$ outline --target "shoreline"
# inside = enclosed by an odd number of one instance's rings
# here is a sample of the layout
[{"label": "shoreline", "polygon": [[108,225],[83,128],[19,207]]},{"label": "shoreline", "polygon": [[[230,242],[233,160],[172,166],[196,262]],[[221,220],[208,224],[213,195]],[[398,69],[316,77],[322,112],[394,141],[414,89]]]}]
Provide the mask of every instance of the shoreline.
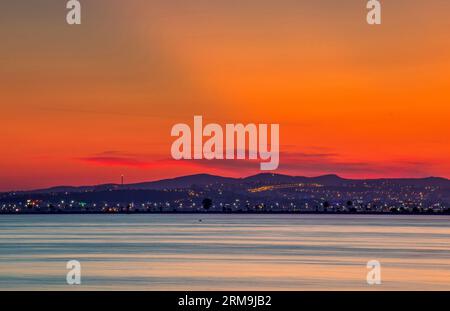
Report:
[{"label": "shoreline", "polygon": [[6,212],[0,213],[0,217],[3,215],[134,215],[157,214],[163,215],[167,214],[176,215],[356,215],[360,216],[367,215],[379,215],[394,216],[405,215],[418,216],[422,215],[431,216],[450,216],[450,213],[434,212],[421,213],[419,212],[401,212],[397,213],[387,212],[313,212],[280,211],[260,212],[236,211],[232,212],[212,211],[208,212],[202,211],[169,211],[165,212],[155,211],[146,211],[124,212],[106,212],[96,211],[88,212],[84,211],[80,212],[74,211],[70,211],[66,212]]}]

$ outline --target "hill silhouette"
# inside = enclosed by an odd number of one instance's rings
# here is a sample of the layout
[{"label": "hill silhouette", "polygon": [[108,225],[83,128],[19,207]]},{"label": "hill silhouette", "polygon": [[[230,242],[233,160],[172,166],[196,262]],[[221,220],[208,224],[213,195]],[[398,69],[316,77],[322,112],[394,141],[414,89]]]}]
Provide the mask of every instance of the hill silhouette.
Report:
[{"label": "hill silhouette", "polygon": [[189,188],[193,186],[201,186],[219,184],[233,185],[244,184],[264,185],[271,184],[304,183],[316,183],[325,186],[339,186],[350,185],[361,186],[365,184],[372,185],[397,185],[423,188],[424,187],[435,187],[450,188],[450,180],[445,178],[436,177],[418,178],[391,178],[369,179],[346,179],[333,174],[311,177],[266,173],[262,173],[242,178],[238,178],[226,177],[208,174],[198,174],[146,182],[127,184],[123,185],[117,184],[104,184],[89,186],[81,186],[77,187],[71,186],[58,186],[49,188],[26,191],[17,191],[20,193],[53,193],[68,192],[72,193],[81,192],[100,191],[123,190],[156,190]]}]

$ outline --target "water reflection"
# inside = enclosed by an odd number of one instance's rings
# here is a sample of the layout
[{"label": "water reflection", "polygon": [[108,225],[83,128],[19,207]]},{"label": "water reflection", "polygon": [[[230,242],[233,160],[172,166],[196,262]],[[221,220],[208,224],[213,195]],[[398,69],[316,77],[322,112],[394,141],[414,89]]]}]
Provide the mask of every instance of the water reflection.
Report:
[{"label": "water reflection", "polygon": [[332,290],[375,289],[366,284],[366,261],[373,259],[381,261],[383,284],[378,289],[401,290],[450,290],[450,218],[438,216],[394,216],[256,215],[201,215],[202,222],[198,222],[199,215],[32,215],[26,216],[0,216],[0,289],[20,289],[43,290],[48,289],[73,290],[65,282],[66,262],[74,258],[82,263],[82,289],[91,290],[101,289],[183,290]]}]

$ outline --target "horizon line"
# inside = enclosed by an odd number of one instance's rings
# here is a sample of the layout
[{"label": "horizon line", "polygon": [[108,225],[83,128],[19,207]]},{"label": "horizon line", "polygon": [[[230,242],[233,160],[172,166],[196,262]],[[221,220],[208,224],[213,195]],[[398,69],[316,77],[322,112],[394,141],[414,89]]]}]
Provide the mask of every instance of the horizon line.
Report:
[{"label": "horizon line", "polygon": [[[129,185],[134,185],[148,183],[152,183],[183,178],[205,175],[207,176],[225,178],[238,180],[241,179],[241,180],[257,176],[266,175],[278,176],[310,178],[330,177],[331,176],[344,180],[353,181],[359,181],[364,180],[368,181],[383,180],[405,180],[442,179],[450,182],[450,179],[445,177],[436,176],[416,177],[390,177],[368,178],[349,178],[341,177],[340,175],[331,173],[327,174],[317,175],[312,176],[300,175],[294,175],[279,173],[270,173],[266,172],[262,173],[248,175],[243,177],[234,177],[219,175],[208,173],[198,173],[158,179],[141,181],[129,183],[104,183],[84,185],[70,185],[64,184],[32,189],[26,190],[12,190],[0,191],[0,194],[8,193],[21,192],[31,192],[42,191],[57,188],[65,188],[63,187],[71,188],[94,187],[111,185],[112,186],[119,186],[123,187]],[[126,175],[122,174],[118,177],[124,176]]]}]

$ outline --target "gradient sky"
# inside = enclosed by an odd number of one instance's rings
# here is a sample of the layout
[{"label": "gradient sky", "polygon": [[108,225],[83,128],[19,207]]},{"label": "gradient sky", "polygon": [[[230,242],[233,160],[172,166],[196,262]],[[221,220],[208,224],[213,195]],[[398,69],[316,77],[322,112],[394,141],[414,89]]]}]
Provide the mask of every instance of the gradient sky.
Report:
[{"label": "gradient sky", "polygon": [[383,25],[374,27],[365,23],[365,1],[361,0],[276,0],[205,0],[187,1],[175,0],[83,1],[82,26],[68,26],[65,22],[65,0],[11,1],[0,2],[0,108],[0,191],[37,188],[55,185],[74,185],[119,182],[122,173],[128,183],[202,172],[239,177],[259,172],[259,163],[240,161],[203,161],[177,162],[170,160],[170,129],[177,122],[191,123],[194,115],[203,115],[205,122],[230,123],[280,123],[281,158],[278,172],[309,176],[332,173],[351,178],[450,176],[450,18],[450,2],[442,0],[417,1],[409,0],[383,1]]}]

